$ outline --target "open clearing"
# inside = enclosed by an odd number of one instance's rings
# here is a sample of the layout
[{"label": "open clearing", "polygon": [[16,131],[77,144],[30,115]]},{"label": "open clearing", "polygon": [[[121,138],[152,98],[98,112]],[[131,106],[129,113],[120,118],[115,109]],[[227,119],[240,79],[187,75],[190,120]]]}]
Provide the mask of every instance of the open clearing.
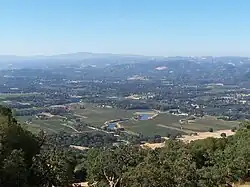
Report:
[{"label": "open clearing", "polygon": [[222,120],[212,116],[203,116],[205,117],[195,119],[193,122],[183,125],[183,129],[187,128],[188,129],[195,131],[201,131],[205,132],[208,131],[209,128],[213,128],[213,130],[216,130],[229,129],[233,127],[237,127],[239,123],[238,121],[228,121]]},{"label": "open clearing", "polygon": [[77,149],[83,151],[84,150],[88,150],[90,148],[82,146],[70,145],[70,149],[71,148]]},{"label": "open clearing", "polygon": [[74,109],[72,110],[74,114],[75,114],[79,117],[82,116],[82,118],[86,123],[94,126],[99,127],[103,126],[106,121],[117,119],[126,118],[131,118],[133,115],[134,111],[125,110],[114,108],[103,108],[95,106],[92,104],[84,104],[85,109]]},{"label": "open clearing", "polygon": [[[213,132],[197,132],[196,131],[197,135],[182,135],[182,137],[176,139],[183,141],[185,143],[190,143],[192,141],[204,139],[211,137],[216,138],[221,138],[221,134],[224,133],[227,135],[225,136],[231,136],[235,134],[235,132],[233,132],[229,129],[225,130],[221,130]],[[164,147],[165,143],[146,143],[140,146],[144,148],[149,148],[153,149],[160,148]],[[166,140],[168,139],[167,137]]]},{"label": "open clearing", "polygon": [[155,135],[157,134],[162,136],[166,136],[169,134],[177,135],[178,134],[184,134],[182,135],[188,134],[194,132],[207,132],[209,128],[213,128],[213,130],[217,130],[230,129],[233,127],[237,127],[239,123],[240,122],[234,121],[229,121],[219,120],[215,117],[207,116],[201,117],[203,118],[198,118],[191,123],[185,124],[184,124],[181,129],[181,126],[179,121],[184,118],[182,117],[164,113],[165,114],[160,114],[154,118],[150,120],[146,120],[140,121],[130,120],[123,123],[122,124],[124,128],[134,132],[141,133],[147,136]]},{"label": "open clearing", "polygon": [[184,141],[182,142],[188,143],[192,141],[203,139],[209,138],[210,137],[217,138],[221,138],[221,134],[224,133],[227,135],[225,136],[230,136],[235,134],[235,132],[233,132],[230,130],[218,130],[220,131],[210,132],[197,132],[197,135],[193,136],[188,135],[184,135],[180,138],[177,139]]},{"label": "open clearing", "polygon": [[[136,120],[131,120],[121,123],[122,126],[127,130],[129,130],[133,132],[140,133],[146,136],[150,136],[157,135],[166,136],[169,134],[175,134],[173,135],[180,134],[184,134],[186,133],[179,130],[180,128],[179,121],[181,118],[181,117],[168,114],[160,114],[154,118],[153,119],[140,121]],[[162,127],[157,125],[158,124],[166,125],[166,127]],[[171,128],[171,126],[175,127],[176,128]],[[170,128],[166,128],[169,126],[170,126]]]},{"label": "open clearing", "polygon": [[[146,120],[136,120],[133,118],[136,114],[151,114],[155,111],[147,110],[126,110],[115,108],[106,107],[106,108],[99,107],[93,104],[89,104],[83,103],[84,109],[80,109],[80,107],[74,107],[74,103],[71,112],[69,115],[75,118],[81,118],[81,120],[91,126],[98,127],[102,127],[106,121],[118,119],[124,119],[126,118],[130,120],[118,123],[127,131],[132,132],[137,134],[140,133],[145,136],[149,136],[160,135],[164,137],[171,135],[187,135],[193,132],[207,132],[211,127],[215,131],[227,129],[238,126],[239,122],[235,121],[226,121],[215,118],[217,117],[205,116],[201,118],[197,118],[187,123],[184,123],[181,127],[180,120],[187,118],[182,116],[178,116],[166,113],[160,113],[152,119]],[[70,133],[78,132],[73,127],[73,122],[69,121],[67,122],[63,121],[62,117],[54,116],[47,120],[36,119],[34,116],[21,116],[17,118],[22,122],[26,122],[30,117],[32,119],[32,123],[26,125],[28,129],[34,132],[38,132],[42,129],[52,133],[63,131]],[[89,130],[86,126],[86,130]]]},{"label": "open clearing", "polygon": [[82,116],[83,121],[90,125],[96,126],[97,127],[101,127],[107,121],[124,118],[129,118],[130,120],[124,122],[120,122],[121,126],[125,128],[125,130],[137,133],[141,133],[146,136],[150,136],[157,135],[166,136],[169,134],[186,134],[183,132],[179,131],[175,129],[160,127],[156,125],[164,122],[173,123],[177,123],[174,127],[178,127],[180,118],[182,117],[165,114],[161,114],[153,119],[147,120],[139,121],[132,119],[135,115],[136,113],[138,114],[145,113],[152,114],[155,112],[148,110],[125,110],[114,108],[103,108],[97,107],[91,104],[84,104],[85,109],[73,109],[73,113],[77,115],[78,117]]},{"label": "open clearing", "polygon": [[[58,133],[64,131],[62,132],[73,133],[79,133],[74,127],[61,120],[61,118],[55,117],[56,118],[52,117],[51,119],[45,120],[37,119],[33,116],[20,116],[16,118],[20,121],[25,127],[26,128],[34,133],[38,133],[41,130],[43,130],[47,132],[48,133]],[[32,123],[26,124],[25,123],[28,119],[32,119]],[[86,127],[86,130],[90,131],[90,129]]]},{"label": "open clearing", "polygon": [[84,104],[85,109],[73,109],[73,113],[79,117],[83,116],[82,117],[83,121],[90,125],[97,126],[95,127],[100,127],[107,121],[124,118],[129,118],[130,120],[120,123],[125,130],[137,133],[140,133],[146,136],[152,136],[157,135],[166,136],[170,134],[175,135],[180,134],[184,135],[193,132],[207,132],[209,128],[213,128],[214,131],[226,129],[230,129],[238,126],[239,122],[235,121],[226,121],[217,119],[216,117],[206,116],[194,120],[184,124],[181,129],[180,120],[186,118],[182,116],[178,116],[166,113],[160,113],[152,119],[148,120],[136,120],[132,119],[136,113],[153,113],[153,111],[148,110],[142,111],[144,110],[125,110],[114,108],[104,108],[98,107],[92,104],[88,104]]},{"label": "open clearing", "polygon": [[32,128],[41,129],[47,131],[49,133],[57,133],[63,131],[68,133],[72,133],[76,131],[74,130],[70,127],[66,126],[64,123],[57,120],[32,120],[32,123],[27,125],[29,130],[29,128]]}]

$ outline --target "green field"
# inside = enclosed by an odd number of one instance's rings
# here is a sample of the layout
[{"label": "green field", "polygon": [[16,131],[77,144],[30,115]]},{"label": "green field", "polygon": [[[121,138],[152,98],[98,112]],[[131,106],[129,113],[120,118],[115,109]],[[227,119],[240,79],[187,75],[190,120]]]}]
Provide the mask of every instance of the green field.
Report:
[{"label": "green field", "polygon": [[[70,125],[65,122],[64,122],[59,118],[55,117],[47,120],[43,120],[34,118],[34,116],[21,116],[16,118],[29,130],[35,133],[37,133],[41,130],[43,130],[47,132],[48,133],[56,133],[64,131],[62,132],[72,133],[76,132],[74,129],[69,127],[70,126]],[[32,123],[29,124],[25,124],[25,121],[31,118],[32,119]],[[65,126],[68,125],[69,125],[69,126]]]},{"label": "green field", "polygon": [[237,127],[239,123],[239,121],[228,121],[222,120],[212,116],[204,116],[206,117],[196,119],[193,123],[191,123],[184,125],[184,128],[190,129],[194,131],[206,131],[210,128],[214,128],[212,129],[214,130],[231,129],[233,127]]},{"label": "green field", "polygon": [[177,130],[178,129],[165,128],[158,126],[147,123],[144,123],[144,124],[129,126],[131,125],[125,125],[125,129],[130,131],[143,134],[145,136],[151,136],[158,135],[165,136],[165,137],[169,135],[185,134],[187,133]]},{"label": "green field", "polygon": [[134,132],[141,133],[145,135],[149,136],[157,134],[164,136],[168,134],[187,134],[193,132],[209,131],[208,130],[209,128],[213,128],[215,130],[230,129],[233,127],[237,127],[239,123],[240,122],[234,121],[229,121],[219,120],[215,117],[208,116],[201,118],[199,118],[190,123],[183,125],[183,126],[182,130],[180,125],[179,120],[184,118],[185,117],[170,115],[172,114],[159,114],[158,116],[151,120],[142,121],[138,121],[132,120],[122,123],[126,130],[127,129]]},{"label": "green field", "polygon": [[18,97],[24,97],[28,96],[41,95],[38,93],[20,93],[6,94],[8,93],[4,94],[1,93],[0,96],[0,100],[6,100]]},{"label": "green field", "polygon": [[94,126],[99,127],[103,126],[106,121],[123,118],[132,118],[135,111],[124,110],[115,108],[103,108],[97,107],[91,104],[84,104],[85,109],[77,109],[73,110],[73,113],[78,117],[80,117],[80,115],[85,123],[86,121],[86,123]]},{"label": "green field", "polygon": [[[160,114],[151,120],[145,120],[141,121],[131,120],[124,122],[122,124],[124,127],[126,129],[134,132],[141,133],[146,136],[159,135],[163,136],[167,136],[169,134],[185,134],[185,132],[180,131],[180,129],[179,120],[183,118],[182,117],[170,115],[171,114]],[[162,127],[158,124],[165,125],[166,127]],[[166,128],[168,127],[169,125],[169,128]],[[175,128],[170,128],[173,127]]]},{"label": "green field", "polygon": [[[114,108],[104,108],[98,107],[92,104],[84,104],[84,110],[77,107],[72,106],[72,112],[66,115],[75,118],[79,118],[85,123],[89,125],[99,127],[103,126],[105,122],[111,120],[128,118],[130,120],[123,122],[119,123],[126,129],[124,130],[136,133],[141,133],[146,136],[150,136],[157,135],[166,136],[170,134],[188,134],[194,132],[208,131],[209,128],[213,128],[215,130],[230,129],[238,126],[239,122],[235,121],[228,121],[220,120],[215,117],[207,116],[201,118],[197,118],[193,121],[183,124],[182,128],[181,130],[180,120],[186,118],[182,116],[177,116],[170,114],[165,113],[161,113],[153,119],[149,120],[138,121],[133,118],[136,112],[142,112],[139,110],[125,110]],[[51,119],[45,120],[36,119],[35,117],[23,116],[25,117],[18,117],[21,122],[25,122],[27,119],[32,118],[32,123],[27,125],[26,125],[28,129],[34,132],[37,132],[41,129],[43,129],[50,133],[56,133],[62,131],[70,133],[76,132],[73,128],[73,122],[69,121],[65,122],[59,117],[54,116]],[[89,130],[86,126],[86,131]],[[71,128],[67,126],[68,124]]]},{"label": "green field", "polygon": [[135,113],[140,111],[138,110],[125,110],[114,108],[100,108],[95,106],[91,104],[84,104],[85,109],[75,109],[74,112],[78,117],[82,116],[82,119],[87,123],[99,127],[103,125],[107,121],[120,118],[130,118],[130,120],[120,123],[126,130],[131,131],[137,133],[141,133],[146,136],[158,135],[165,136],[169,134],[187,134],[192,132],[203,131],[208,131],[209,128],[213,128],[214,130],[229,129],[233,127],[237,127],[240,122],[234,121],[230,121],[218,120],[216,117],[206,116],[202,118],[198,118],[195,120],[184,125],[182,129],[179,120],[186,118],[182,116],[177,116],[165,113],[161,113],[152,120],[147,120],[139,121],[132,119]]},{"label": "green field", "polygon": [[158,134],[166,136],[169,133],[179,133],[178,130],[174,129],[170,129],[159,127],[155,124],[161,124],[165,121],[168,121],[170,123],[175,123],[179,124],[179,119],[181,119],[181,117],[170,115],[165,114],[161,114],[152,120],[137,121],[132,119],[135,115],[136,112],[146,112],[142,110],[125,110],[114,108],[103,108],[97,107],[91,104],[84,104],[85,109],[77,109],[73,110],[73,113],[77,115],[78,117],[82,116],[83,121],[84,121],[89,124],[92,125],[99,127],[103,126],[103,124],[107,121],[116,119],[121,118],[127,118],[131,119],[125,122],[121,123],[123,127],[127,130],[138,133],[141,133],[145,135],[153,135]]}]

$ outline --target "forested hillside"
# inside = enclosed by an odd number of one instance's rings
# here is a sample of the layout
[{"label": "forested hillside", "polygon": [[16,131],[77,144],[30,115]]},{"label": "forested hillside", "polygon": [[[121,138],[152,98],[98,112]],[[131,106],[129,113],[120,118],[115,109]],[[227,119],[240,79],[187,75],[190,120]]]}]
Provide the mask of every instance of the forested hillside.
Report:
[{"label": "forested hillside", "polygon": [[74,162],[67,157],[62,150],[58,150],[52,146],[46,146],[45,141],[45,135],[41,132],[38,137],[34,135],[30,132],[22,128],[12,116],[11,111],[12,110],[2,107],[0,109],[0,153],[0,186],[7,187],[13,187],[17,186],[19,187],[52,186],[66,186],[71,183],[72,183],[73,175]]},{"label": "forested hillside", "polygon": [[250,127],[249,123],[242,123],[234,136],[218,139],[210,138],[193,142],[188,144],[175,140],[167,141],[164,148],[154,150],[144,149],[138,146],[128,146],[112,147],[109,143],[100,148],[93,148],[83,152],[74,150],[64,146],[55,145],[47,141],[46,134],[42,132],[37,136],[24,129],[12,116],[11,109],[0,107],[0,186],[7,187],[30,187],[61,186],[70,186],[74,183],[83,181],[87,181],[94,186],[105,187],[166,187],[213,187],[231,184],[235,182],[243,181],[249,177],[250,157]]}]

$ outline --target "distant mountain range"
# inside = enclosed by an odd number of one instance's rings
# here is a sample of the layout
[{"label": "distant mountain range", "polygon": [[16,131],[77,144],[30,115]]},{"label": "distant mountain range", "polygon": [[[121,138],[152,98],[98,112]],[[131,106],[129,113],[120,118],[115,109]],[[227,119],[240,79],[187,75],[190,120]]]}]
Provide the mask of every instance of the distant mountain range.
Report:
[{"label": "distant mountain range", "polygon": [[79,53],[60,54],[56,55],[46,55],[26,56],[6,55],[0,55],[0,61],[14,61],[33,60],[66,60],[64,59],[71,60],[79,60],[92,59],[109,58],[114,59],[112,58],[121,59],[125,58],[138,59],[198,59],[196,58],[203,59],[207,59],[218,58],[229,59],[244,58],[244,59],[249,57],[227,56],[218,57],[206,56],[197,57],[185,56],[174,56],[170,57],[158,56],[136,55],[130,54],[122,54],[102,53],[80,52],[77,52]]},{"label": "distant mountain range", "polygon": [[81,52],[77,52],[79,53],[62,54],[54,55],[46,55],[28,56],[24,56],[6,55],[0,55],[0,61],[14,61],[33,60],[54,60],[52,59],[61,60],[66,60],[64,59],[73,60],[81,60],[97,58],[129,58],[138,59],[145,58],[143,59],[156,58],[163,58],[165,57],[151,56],[136,55],[124,54],[118,54],[100,53]]},{"label": "distant mountain range", "polygon": [[146,62],[149,61],[150,63],[156,61],[167,61],[184,60],[198,62],[234,62],[232,63],[239,62],[250,62],[249,58],[245,57],[213,57],[209,56],[199,57],[183,57],[179,56],[173,57],[149,56],[124,54],[95,53],[85,52],[79,52],[77,53],[64,54],[45,56],[41,55],[35,56],[26,56],[4,55],[0,55],[0,65],[1,65],[0,69],[3,69],[11,67],[14,68],[29,68],[27,67],[36,68],[63,65],[80,65],[87,66],[92,65],[99,66],[119,64],[126,64]]},{"label": "distant mountain range", "polygon": [[[85,66],[88,65],[94,65],[101,66],[106,64],[110,64],[110,65],[114,64],[135,63],[144,62],[142,61],[155,59],[159,60],[163,60],[165,58],[163,57],[155,57],[139,55],[119,54],[98,53],[80,52],[78,53],[64,54],[45,56],[40,55],[38,56],[26,56],[4,55],[0,56],[0,62],[1,66],[11,66],[15,68],[31,67],[52,66],[50,65],[70,64],[68,65],[77,64],[81,64]],[[8,67],[3,67],[6,68]]]}]

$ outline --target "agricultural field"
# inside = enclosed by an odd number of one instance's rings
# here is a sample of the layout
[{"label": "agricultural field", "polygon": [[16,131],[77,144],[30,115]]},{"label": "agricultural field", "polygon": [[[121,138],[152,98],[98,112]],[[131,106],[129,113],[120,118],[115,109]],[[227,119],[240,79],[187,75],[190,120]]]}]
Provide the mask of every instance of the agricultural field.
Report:
[{"label": "agricultural field", "polygon": [[125,130],[137,133],[141,133],[146,136],[150,136],[157,135],[166,136],[170,134],[174,135],[179,134],[188,134],[194,132],[206,132],[209,128],[213,128],[213,130],[219,130],[230,129],[238,126],[239,122],[235,121],[227,121],[221,120],[211,116],[205,116],[201,118],[197,118],[184,124],[181,130],[180,120],[186,119],[183,117],[165,113],[161,113],[154,118],[149,120],[134,120],[135,113],[149,113],[153,111],[128,110],[124,110],[115,108],[101,108],[91,104],[84,104],[85,109],[80,109],[78,108],[73,110],[74,115],[82,118],[84,122],[90,125],[93,125],[97,127],[101,127],[106,121],[123,118],[129,118],[129,120],[124,122],[120,122],[121,126],[125,128]]},{"label": "agricultural field", "polygon": [[[17,117],[18,121],[19,121],[29,130],[34,133],[38,133],[41,130],[43,130],[47,132],[48,133],[58,133],[63,131],[64,132],[71,133],[75,133],[79,132],[69,123],[71,122],[65,122],[61,120],[63,119],[56,117],[54,117],[50,119],[45,120],[37,119],[33,116],[19,116],[21,117]],[[31,120],[31,123],[27,124],[24,122],[28,120]],[[88,130],[90,129],[86,128],[86,132]]]},{"label": "agricultural field", "polygon": [[[82,122],[88,125],[98,127],[103,127],[104,123],[111,120],[120,119],[129,119],[123,122],[118,122],[126,131],[137,134],[140,133],[146,136],[150,136],[159,135],[163,136],[176,135],[180,134],[185,135],[189,134],[193,132],[206,132],[212,127],[214,131],[221,130],[230,129],[238,126],[239,122],[235,121],[226,121],[209,116],[205,116],[201,118],[196,118],[192,120],[183,120],[187,117],[173,115],[166,113],[160,113],[152,119],[146,120],[138,120],[134,119],[135,114],[157,114],[152,111],[130,110],[124,110],[115,108],[107,107],[99,107],[93,104],[86,104],[80,104],[85,108],[80,108],[78,104],[71,105],[71,112],[66,115],[69,119],[65,122],[61,117],[55,116],[49,119],[45,120],[37,119],[33,116],[23,116],[17,118],[23,123],[29,119],[31,119],[32,123],[26,125],[29,130],[36,133],[41,129],[45,130],[50,133],[57,133],[61,131],[71,133],[78,132],[74,127],[74,123],[70,118],[80,118]],[[181,120],[185,121],[181,127]],[[86,131],[91,130],[86,127]]]},{"label": "agricultural field", "polygon": [[177,116],[169,114],[159,114],[159,115],[152,119],[153,120],[135,121],[136,120],[131,121],[127,121],[123,123],[122,124],[125,129],[128,130],[139,133],[141,133],[147,136],[151,136],[157,134],[157,135],[166,136],[169,134],[189,134],[193,132],[204,132],[208,131],[209,128],[213,128],[213,130],[217,130],[230,129],[233,127],[237,127],[239,123],[240,122],[234,121],[226,121],[217,119],[216,117],[206,116],[202,118],[198,118],[190,122],[183,125],[181,130],[181,126],[179,121],[184,118],[181,116]]},{"label": "agricultural field", "polygon": [[6,94],[1,93],[0,96],[0,101],[6,100],[18,97],[25,97],[29,96],[40,95],[39,93],[20,93]]},{"label": "agricultural field", "polygon": [[85,109],[81,109],[79,108],[75,109],[72,107],[73,108],[72,111],[75,116],[81,118],[86,123],[94,126],[99,127],[103,126],[106,121],[117,119],[126,118],[132,118],[135,111],[125,110],[114,108],[104,108],[98,107],[94,105],[90,104],[84,104]]},{"label": "agricultural field", "polygon": [[210,128],[213,128],[213,130],[218,131],[216,130],[230,129],[234,127],[238,127],[239,121],[227,121],[219,119],[213,116],[205,116],[201,118],[198,118],[192,121],[187,124],[183,125],[183,129],[190,129],[193,131],[205,132],[206,131]]},{"label": "agricultural field", "polygon": [[171,115],[169,114],[160,114],[154,118],[150,120],[136,121],[138,120],[130,120],[122,123],[121,125],[127,130],[134,132],[141,133],[146,136],[150,136],[157,135],[166,136],[169,134],[174,134],[172,135],[181,134],[186,134],[186,132],[181,131],[180,128],[179,120],[183,118],[183,117]]}]

